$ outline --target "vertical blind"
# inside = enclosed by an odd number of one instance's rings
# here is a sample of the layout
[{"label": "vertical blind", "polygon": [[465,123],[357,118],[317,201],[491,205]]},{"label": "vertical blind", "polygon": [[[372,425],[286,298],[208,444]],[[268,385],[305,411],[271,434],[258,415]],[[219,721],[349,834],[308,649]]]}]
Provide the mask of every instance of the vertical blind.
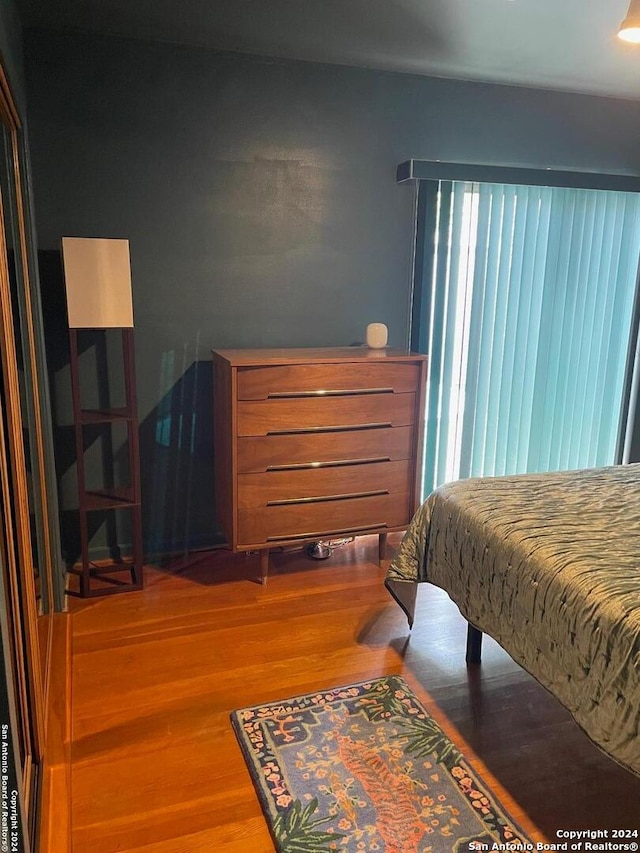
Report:
[{"label": "vertical blind", "polygon": [[432,219],[433,258],[425,267],[429,309],[423,334],[430,357],[423,494],[443,483],[460,478],[589,467],[614,463],[640,251],[640,195],[625,192],[439,181]]}]

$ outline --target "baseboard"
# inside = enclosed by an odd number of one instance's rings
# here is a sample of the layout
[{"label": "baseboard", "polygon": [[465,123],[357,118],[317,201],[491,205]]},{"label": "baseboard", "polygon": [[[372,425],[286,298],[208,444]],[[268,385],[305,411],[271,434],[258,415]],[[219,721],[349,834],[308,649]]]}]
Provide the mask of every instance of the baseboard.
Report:
[{"label": "baseboard", "polygon": [[[178,539],[174,538],[144,543],[144,565],[192,552],[221,549],[228,546],[225,538],[220,535],[213,537],[209,534],[203,534],[184,539]],[[110,549],[105,546],[97,546],[89,550],[89,559],[92,564],[101,567],[109,565],[113,560],[113,555]],[[129,559],[131,548],[126,544],[121,547],[123,559]],[[81,568],[81,563],[78,558],[72,563],[67,566],[76,570]],[[67,569],[67,590],[69,582]]]},{"label": "baseboard", "polygon": [[72,847],[71,822],[71,756],[72,646],[71,613],[56,613],[51,617],[53,621],[47,717],[46,740],[42,770],[41,804],[40,808],[38,853],[71,853]]},{"label": "baseboard", "polygon": [[187,543],[171,541],[158,546],[156,550],[149,549],[145,554],[145,565],[152,565],[155,563],[162,563],[173,558],[187,555],[193,553],[225,549],[229,547],[225,539],[220,538],[212,541],[210,537],[193,538]]}]

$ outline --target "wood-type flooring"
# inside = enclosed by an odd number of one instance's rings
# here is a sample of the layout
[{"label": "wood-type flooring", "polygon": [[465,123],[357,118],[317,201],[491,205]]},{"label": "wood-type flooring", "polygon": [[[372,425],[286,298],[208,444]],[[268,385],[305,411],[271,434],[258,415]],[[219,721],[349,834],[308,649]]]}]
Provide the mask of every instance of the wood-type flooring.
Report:
[{"label": "wood-type flooring", "polygon": [[458,742],[501,799],[537,841],[560,842],[558,830],[637,828],[640,823],[640,779],[616,765],[593,746],[558,702],[489,638],[485,638],[482,665],[469,668],[464,663],[466,624],[445,593],[427,584],[419,590],[417,622],[410,633],[405,617],[383,588],[384,570],[377,566],[377,537],[363,537],[337,550],[327,561],[315,561],[299,550],[273,554],[267,586],[253,582],[259,571],[259,555],[233,555],[223,550],[197,553],[146,569],[144,591],[72,602],[72,853],[272,853],[274,848],[228,718],[232,709],[394,673],[402,674],[435,717]]}]

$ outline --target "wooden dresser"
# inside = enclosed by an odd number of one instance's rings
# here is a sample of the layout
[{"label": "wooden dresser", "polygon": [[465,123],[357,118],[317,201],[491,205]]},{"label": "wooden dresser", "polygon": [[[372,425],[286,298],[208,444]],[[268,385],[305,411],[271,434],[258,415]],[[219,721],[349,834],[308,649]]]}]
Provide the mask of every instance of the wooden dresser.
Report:
[{"label": "wooden dresser", "polygon": [[427,357],[396,350],[373,350],[363,347],[346,348],[214,350],[214,426],[216,503],[219,522],[233,551],[260,550],[263,583],[267,576],[270,547],[369,533],[380,534],[380,556],[384,551],[387,532],[405,529],[417,506],[422,451]]}]

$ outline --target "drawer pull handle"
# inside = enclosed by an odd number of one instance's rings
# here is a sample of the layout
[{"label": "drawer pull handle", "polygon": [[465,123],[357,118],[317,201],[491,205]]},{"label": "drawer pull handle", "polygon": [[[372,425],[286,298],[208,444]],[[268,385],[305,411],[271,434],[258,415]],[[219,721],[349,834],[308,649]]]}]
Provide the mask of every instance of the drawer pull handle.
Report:
[{"label": "drawer pull handle", "polygon": [[277,430],[268,430],[265,435],[313,434],[318,433],[352,431],[356,430],[371,429],[388,428],[392,427],[392,422],[381,422],[377,423],[352,424],[314,427],[292,428]]},{"label": "drawer pull handle", "polygon": [[312,397],[331,396],[359,395],[378,394],[385,394],[394,393],[393,387],[379,387],[377,388],[330,389],[322,389],[303,391],[293,391],[271,392],[267,393],[267,399],[298,398]]},{"label": "drawer pull handle", "polygon": [[360,535],[370,531],[372,532],[387,529],[387,523],[376,523],[365,526],[344,528],[341,529],[310,532],[296,535],[268,536],[266,541],[290,541],[314,539],[325,539],[331,536],[346,534],[356,533]]},{"label": "drawer pull handle", "polygon": [[300,505],[312,503],[339,501],[362,498],[388,495],[389,491],[385,489],[381,490],[375,490],[334,495],[327,495],[302,498],[295,498],[275,500],[268,501],[266,506],[271,507],[275,506],[296,505]]},{"label": "drawer pull handle", "polygon": [[309,462],[273,465],[267,467],[266,472],[312,469],[352,465],[358,465],[376,463],[391,462],[390,456],[381,456],[379,457],[334,460],[323,462]]}]

